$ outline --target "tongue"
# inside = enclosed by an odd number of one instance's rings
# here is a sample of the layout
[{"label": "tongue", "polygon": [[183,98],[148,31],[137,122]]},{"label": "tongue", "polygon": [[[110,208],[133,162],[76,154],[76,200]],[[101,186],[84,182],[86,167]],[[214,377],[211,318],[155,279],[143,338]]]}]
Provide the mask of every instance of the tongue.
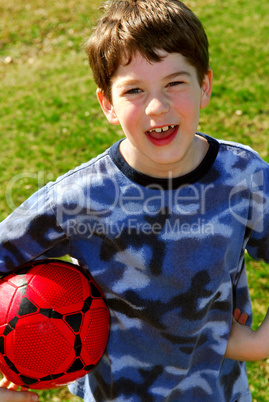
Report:
[{"label": "tongue", "polygon": [[149,136],[156,139],[162,139],[168,137],[174,130],[175,129],[170,127],[167,131],[163,132],[159,132],[161,133],[155,131],[149,132],[148,133]]}]

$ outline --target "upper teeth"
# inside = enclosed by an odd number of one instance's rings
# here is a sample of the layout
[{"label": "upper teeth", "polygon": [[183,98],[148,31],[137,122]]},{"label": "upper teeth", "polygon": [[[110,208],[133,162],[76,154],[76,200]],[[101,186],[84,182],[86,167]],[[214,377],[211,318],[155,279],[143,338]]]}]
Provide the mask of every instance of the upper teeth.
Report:
[{"label": "upper teeth", "polygon": [[154,131],[158,133],[164,132],[169,130],[169,128],[174,128],[175,126],[173,125],[171,126],[165,126],[161,128],[157,128],[150,130],[149,131],[149,132],[153,132]]}]

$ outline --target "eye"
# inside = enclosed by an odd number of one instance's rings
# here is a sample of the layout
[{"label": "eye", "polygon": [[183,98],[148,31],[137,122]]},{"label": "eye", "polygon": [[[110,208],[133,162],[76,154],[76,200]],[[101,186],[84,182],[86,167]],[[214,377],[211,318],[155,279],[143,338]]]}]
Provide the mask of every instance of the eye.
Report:
[{"label": "eye", "polygon": [[131,89],[127,91],[126,90],[126,94],[137,94],[142,92],[142,90],[138,88],[133,88]]},{"label": "eye", "polygon": [[184,81],[173,81],[175,82],[171,82],[166,86],[170,87],[177,86],[184,84]]}]

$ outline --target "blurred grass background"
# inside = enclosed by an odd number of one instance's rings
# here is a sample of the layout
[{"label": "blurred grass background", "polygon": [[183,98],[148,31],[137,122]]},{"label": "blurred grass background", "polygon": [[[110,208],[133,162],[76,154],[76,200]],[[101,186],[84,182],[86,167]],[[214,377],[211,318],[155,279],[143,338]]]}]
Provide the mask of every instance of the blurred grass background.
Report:
[{"label": "blurred grass background", "polygon": [[[109,126],[102,114],[95,96],[95,87],[83,47],[98,13],[98,6],[102,3],[96,0],[19,0],[0,0],[0,129],[1,137],[0,216],[1,220],[37,189],[70,169],[100,153],[123,135],[118,127]],[[211,103],[208,108],[202,111],[199,130],[215,137],[236,141],[252,146],[269,163],[269,84],[269,2],[254,0],[189,0],[185,3],[192,8],[202,21],[208,34],[210,45],[211,63],[214,73],[214,88]],[[268,304],[268,283],[269,269],[267,265],[253,261],[247,257],[249,281],[255,315],[254,329],[264,317]],[[268,388],[269,384],[269,360],[248,364],[249,380],[254,402],[269,402]],[[71,395],[66,388],[41,392],[40,397],[41,402],[77,402],[82,400]]]}]

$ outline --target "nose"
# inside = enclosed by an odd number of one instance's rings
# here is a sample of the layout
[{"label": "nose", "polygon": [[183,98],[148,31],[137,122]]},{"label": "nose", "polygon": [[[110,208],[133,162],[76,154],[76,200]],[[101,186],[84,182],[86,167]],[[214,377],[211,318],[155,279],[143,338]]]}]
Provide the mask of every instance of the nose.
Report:
[{"label": "nose", "polygon": [[153,96],[148,100],[145,111],[146,115],[150,116],[155,115],[159,115],[167,113],[169,111],[170,107],[168,99],[163,95],[161,95],[155,96],[157,95]]}]

